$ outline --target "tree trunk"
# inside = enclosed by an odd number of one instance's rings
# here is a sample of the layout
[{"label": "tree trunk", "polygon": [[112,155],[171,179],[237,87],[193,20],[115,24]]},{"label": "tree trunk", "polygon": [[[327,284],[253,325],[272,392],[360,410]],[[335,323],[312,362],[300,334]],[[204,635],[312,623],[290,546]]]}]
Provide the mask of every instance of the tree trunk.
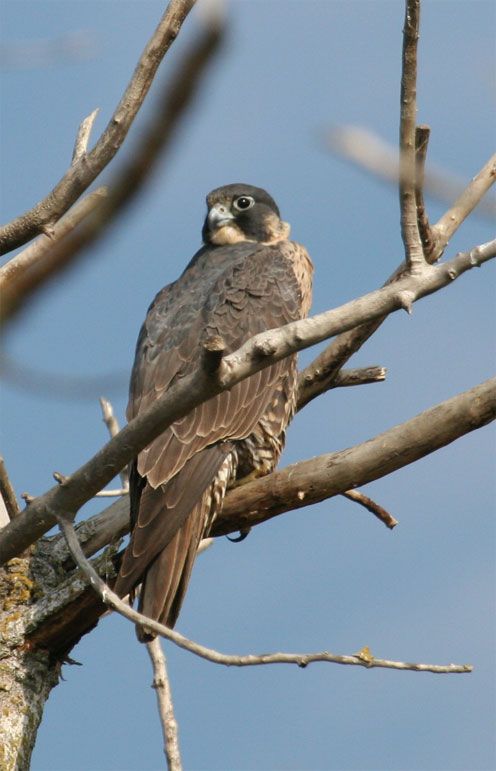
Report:
[{"label": "tree trunk", "polygon": [[[61,666],[68,658],[69,652],[82,636],[93,628],[105,609],[99,602],[95,607],[94,594],[79,570],[74,570],[66,564],[67,550],[53,548],[56,540],[45,538],[40,541],[30,555],[12,559],[0,571],[0,768],[4,771],[24,771],[28,769],[44,707],[52,688],[58,684]],[[111,559],[117,545],[92,562],[107,578],[115,573]]]}]

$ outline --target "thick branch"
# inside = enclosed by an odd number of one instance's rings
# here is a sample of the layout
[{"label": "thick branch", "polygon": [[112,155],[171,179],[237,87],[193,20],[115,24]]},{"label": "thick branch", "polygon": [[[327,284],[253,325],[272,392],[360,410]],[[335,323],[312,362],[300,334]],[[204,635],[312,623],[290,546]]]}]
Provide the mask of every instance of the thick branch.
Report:
[{"label": "thick branch", "polygon": [[[30,503],[26,510],[7,526],[0,535],[0,564],[22,551],[54,525],[57,513],[74,516],[80,507],[110,482],[130,460],[173,422],[190,412],[193,408],[252,374],[296,352],[369,320],[379,318],[400,308],[410,309],[413,302],[449,284],[464,272],[496,255],[496,240],[459,255],[448,262],[429,269],[420,275],[411,275],[399,280],[394,285],[385,287],[335,309],[311,318],[291,323],[280,329],[259,334],[224,359],[218,373],[211,374],[200,368],[173,386],[148,410],[136,418],[111,440],[90,460],[62,483]],[[272,352],[264,358],[259,353],[265,349]],[[354,486],[349,483],[344,489]]]},{"label": "thick branch", "polygon": [[[217,516],[210,534],[219,536],[257,525],[266,519],[349,491],[350,486],[360,486],[386,475],[435,451],[465,434],[481,427],[495,418],[496,378],[440,404],[362,444],[337,452],[294,464],[273,473],[269,476],[228,491],[221,512]],[[90,556],[128,532],[130,526],[129,499],[123,498],[75,528],[86,556]],[[67,559],[66,547],[62,538],[58,535],[54,540],[52,550],[61,562]],[[393,520],[388,517],[384,524],[393,527]]]},{"label": "thick branch", "polygon": [[40,233],[44,226],[54,224],[70,207],[113,158],[122,144],[136,115],[144,100],[160,63],[178,34],[184,21],[194,4],[195,0],[172,0],[152,37],[148,43],[137,65],[132,78],[108,125],[93,149],[70,167],[64,176],[48,196],[29,211],[17,218],[0,229],[0,255],[20,246]]},{"label": "thick branch", "polygon": [[284,512],[313,504],[385,476],[439,449],[465,434],[483,426],[496,418],[496,377],[472,389],[430,408],[414,418],[378,435],[364,443],[341,451],[293,464],[273,474],[232,490],[227,494],[224,504],[213,525],[210,535],[217,536],[253,526]]}]

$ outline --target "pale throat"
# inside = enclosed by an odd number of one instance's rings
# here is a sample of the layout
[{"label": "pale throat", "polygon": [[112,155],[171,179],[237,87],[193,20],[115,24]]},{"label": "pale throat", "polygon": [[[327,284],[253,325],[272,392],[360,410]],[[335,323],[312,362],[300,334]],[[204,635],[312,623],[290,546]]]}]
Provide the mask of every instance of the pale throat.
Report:
[{"label": "pale throat", "polygon": [[[218,228],[210,235],[210,240],[213,244],[220,245],[224,245],[233,244],[241,242],[257,242],[257,240],[248,238],[238,226],[234,222],[230,222]],[[275,215],[267,219],[266,226],[267,239],[258,242],[267,245],[272,245],[289,239],[290,231],[290,227],[289,223],[282,221]]]}]

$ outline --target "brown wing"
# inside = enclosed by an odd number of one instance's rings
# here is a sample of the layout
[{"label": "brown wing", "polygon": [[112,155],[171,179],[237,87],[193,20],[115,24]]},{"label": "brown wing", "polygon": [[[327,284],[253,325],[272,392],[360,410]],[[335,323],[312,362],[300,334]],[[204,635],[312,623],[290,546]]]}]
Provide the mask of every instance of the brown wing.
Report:
[{"label": "brown wing", "polygon": [[[126,551],[116,587],[118,593],[125,594],[138,582],[160,552],[152,571],[148,570],[145,594],[151,596],[148,587],[154,583],[155,599],[151,604],[146,601],[143,608],[170,607],[185,572],[192,559],[188,548],[201,537],[208,504],[204,494],[216,476],[230,448],[224,441],[242,439],[250,435],[279,392],[287,372],[294,366],[290,358],[263,370],[200,406],[168,429],[138,456],[132,516],[135,521],[130,547]],[[291,262],[281,244],[270,246],[246,243],[200,251],[177,282],[162,290],[151,307],[139,338],[132,380],[128,414],[129,420],[153,402],[176,380],[198,367],[203,342],[208,336],[221,335],[230,352],[258,332],[279,326],[300,317],[302,302],[301,289]],[[156,598],[157,581],[153,575],[170,574],[163,582],[162,598]],[[168,542],[168,555],[162,553]],[[190,535],[178,535],[181,529]]]}]

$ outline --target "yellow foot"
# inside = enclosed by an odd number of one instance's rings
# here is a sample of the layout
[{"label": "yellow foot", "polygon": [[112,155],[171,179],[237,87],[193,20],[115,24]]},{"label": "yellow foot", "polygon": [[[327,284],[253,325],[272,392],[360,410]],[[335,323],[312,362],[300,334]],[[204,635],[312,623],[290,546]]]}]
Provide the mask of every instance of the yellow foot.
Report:
[{"label": "yellow foot", "polygon": [[229,484],[229,490],[243,485],[249,482],[264,476],[272,471],[272,466],[268,461],[264,462],[243,478],[235,480]]}]

